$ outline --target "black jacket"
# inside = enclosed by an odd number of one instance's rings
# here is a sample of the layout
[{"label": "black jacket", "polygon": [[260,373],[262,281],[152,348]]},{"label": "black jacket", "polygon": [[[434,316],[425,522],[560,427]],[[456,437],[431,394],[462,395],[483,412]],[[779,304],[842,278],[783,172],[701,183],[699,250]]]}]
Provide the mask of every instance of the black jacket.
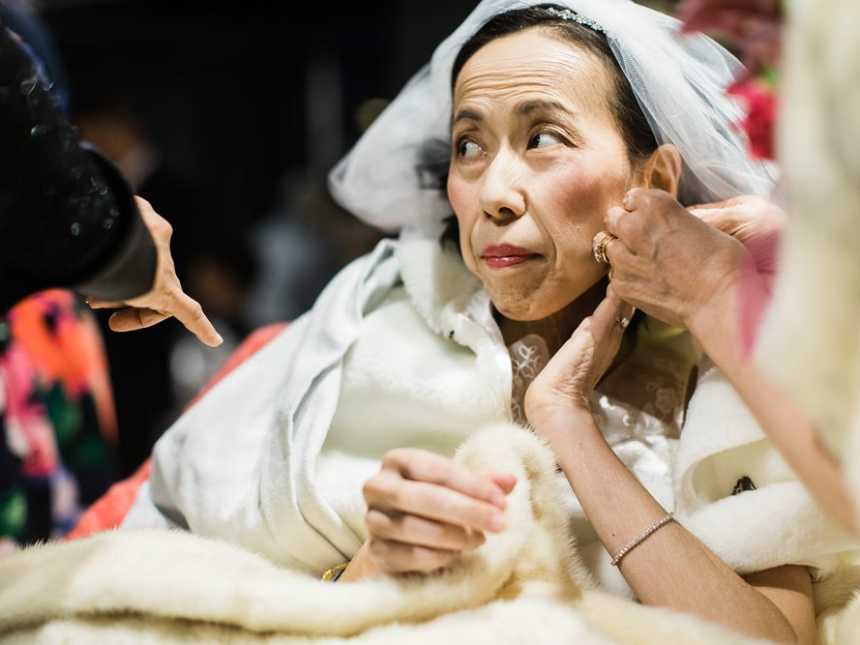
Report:
[{"label": "black jacket", "polygon": [[24,47],[0,22],[0,315],[24,296],[51,287],[70,287],[87,295],[118,300],[141,295],[152,288],[156,262],[155,247],[132,199],[130,189],[116,168],[96,152],[82,144]]}]

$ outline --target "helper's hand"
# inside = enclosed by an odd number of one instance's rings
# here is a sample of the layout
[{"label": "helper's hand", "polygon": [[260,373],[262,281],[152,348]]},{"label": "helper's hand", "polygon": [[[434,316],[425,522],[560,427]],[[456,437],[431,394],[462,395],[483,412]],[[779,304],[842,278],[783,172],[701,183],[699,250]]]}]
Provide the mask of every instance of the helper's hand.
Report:
[{"label": "helper's hand", "polygon": [[351,581],[376,573],[429,572],[449,565],[463,552],[477,548],[485,542],[485,532],[501,532],[505,527],[506,495],[513,490],[516,480],[511,474],[477,474],[449,459],[424,450],[404,448],[391,451],[386,454],[380,471],[365,483],[363,492],[368,508],[366,521],[370,537],[351,562],[340,580]]},{"label": "helper's hand", "polygon": [[765,278],[772,278],[777,268],[777,253],[780,236],[787,223],[787,216],[783,210],[763,198],[755,196],[739,196],[721,202],[694,206],[689,208],[690,212],[715,228],[733,237],[743,244],[752,256],[756,271]]},{"label": "helper's hand", "polygon": [[175,317],[204,344],[215,348],[224,342],[197,302],[184,293],[176,272],[170,250],[170,242],[173,230],[170,224],[156,212],[147,201],[139,197],[135,197],[136,204],[145,224],[153,237],[157,254],[156,274],[152,290],[142,296],[126,301],[107,301],[94,298],[87,299],[92,309],[123,308],[110,316],[109,325],[113,331],[122,332],[137,330],[152,326],[170,317]]},{"label": "helper's hand", "polygon": [[745,269],[751,262],[749,253],[739,241],[707,224],[690,213],[669,194],[658,190],[635,188],[627,194],[623,207],[612,207],[605,218],[605,229],[617,238],[608,243],[605,252],[611,266],[611,284],[613,292],[622,300],[669,324],[681,325],[693,330],[693,324],[698,318],[707,315],[712,304],[727,291],[738,287]]}]

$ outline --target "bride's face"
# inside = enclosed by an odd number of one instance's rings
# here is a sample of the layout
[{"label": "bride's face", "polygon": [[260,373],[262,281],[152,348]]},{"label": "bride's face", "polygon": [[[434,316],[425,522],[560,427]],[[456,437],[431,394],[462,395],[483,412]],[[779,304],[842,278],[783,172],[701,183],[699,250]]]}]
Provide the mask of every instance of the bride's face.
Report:
[{"label": "bride's face", "polygon": [[538,320],[560,311],[596,283],[607,271],[592,258],[591,244],[609,207],[620,203],[633,178],[624,141],[608,105],[613,91],[611,72],[594,55],[535,28],[495,40],[479,50],[465,63],[455,83],[452,134],[453,149],[448,182],[448,196],[459,224],[462,254],[469,269],[481,279],[498,311],[514,320]]}]

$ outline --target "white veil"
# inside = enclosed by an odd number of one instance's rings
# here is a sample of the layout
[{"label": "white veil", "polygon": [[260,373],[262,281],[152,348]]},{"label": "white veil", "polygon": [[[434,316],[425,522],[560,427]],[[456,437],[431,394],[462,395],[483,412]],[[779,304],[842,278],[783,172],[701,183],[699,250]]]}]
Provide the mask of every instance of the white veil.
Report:
[{"label": "white veil", "polygon": [[[740,194],[768,195],[774,180],[766,166],[748,156],[746,138],[735,126],[743,117],[740,107],[724,93],[743,66],[718,43],[702,35],[681,35],[678,20],[626,0],[559,0],[553,2],[597,23],[605,32],[612,50],[650,124],[658,142],[676,144],[685,163],[680,199],[686,204],[724,199]],[[437,47],[431,60],[409,82],[329,176],[329,187],[336,201],[368,224],[390,232],[408,228],[432,235],[442,231],[442,220],[452,213],[444,192],[423,183],[418,169],[425,163],[428,141],[449,141],[451,106],[450,78],[454,59],[464,43],[490,18],[506,11],[542,4],[540,0],[484,0],[449,37]]]}]

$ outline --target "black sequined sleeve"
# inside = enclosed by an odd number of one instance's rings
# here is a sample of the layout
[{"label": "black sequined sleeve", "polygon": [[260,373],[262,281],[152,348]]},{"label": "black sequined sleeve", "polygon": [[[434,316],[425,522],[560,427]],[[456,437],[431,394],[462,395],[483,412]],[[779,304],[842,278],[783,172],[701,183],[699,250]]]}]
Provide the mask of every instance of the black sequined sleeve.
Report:
[{"label": "black sequined sleeve", "polygon": [[87,295],[110,299],[125,299],[146,293],[152,286],[156,259],[153,242],[141,219],[127,184],[116,168],[95,151],[82,144],[18,39],[0,23],[0,315],[23,296],[50,287],[72,287]]}]

